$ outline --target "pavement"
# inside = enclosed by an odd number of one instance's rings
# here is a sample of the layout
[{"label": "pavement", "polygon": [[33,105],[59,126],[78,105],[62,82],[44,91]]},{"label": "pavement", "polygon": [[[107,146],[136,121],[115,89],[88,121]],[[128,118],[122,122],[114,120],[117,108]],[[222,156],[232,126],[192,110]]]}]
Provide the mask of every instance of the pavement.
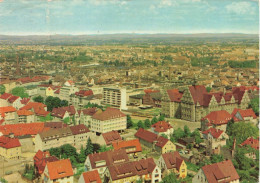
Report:
[{"label": "pavement", "polygon": [[29,181],[24,180],[21,175],[17,172],[14,173],[9,175],[4,176],[4,178],[7,182],[8,180],[8,183],[29,183]]}]

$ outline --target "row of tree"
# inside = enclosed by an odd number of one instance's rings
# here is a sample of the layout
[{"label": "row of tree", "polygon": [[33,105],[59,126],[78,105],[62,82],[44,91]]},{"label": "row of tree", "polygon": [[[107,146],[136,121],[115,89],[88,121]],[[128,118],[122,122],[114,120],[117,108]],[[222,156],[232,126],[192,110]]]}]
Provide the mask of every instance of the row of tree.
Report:
[{"label": "row of tree", "polygon": [[47,106],[47,110],[50,111],[52,111],[53,108],[63,107],[64,106],[68,106],[68,104],[69,104],[67,100],[62,100],[58,97],[56,97],[48,96],[44,101],[44,98],[43,97],[39,95],[39,96],[34,97],[33,100],[34,101],[36,102],[43,103]]}]

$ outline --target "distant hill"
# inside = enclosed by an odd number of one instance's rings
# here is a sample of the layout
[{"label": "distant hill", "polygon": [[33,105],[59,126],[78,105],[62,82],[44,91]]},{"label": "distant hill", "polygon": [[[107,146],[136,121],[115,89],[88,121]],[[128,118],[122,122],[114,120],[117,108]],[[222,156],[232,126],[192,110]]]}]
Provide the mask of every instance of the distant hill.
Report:
[{"label": "distant hill", "polygon": [[236,41],[247,40],[251,40],[258,41],[258,34],[248,34],[230,33],[216,34],[204,33],[199,34],[114,34],[92,35],[58,35],[60,34],[54,35],[38,35],[18,36],[0,35],[0,44],[49,44],[53,45],[58,44],[102,44],[117,44],[128,43],[132,44],[139,43],[167,43],[184,42],[182,41],[189,42],[205,41],[216,42],[214,41],[221,42],[231,40]]}]

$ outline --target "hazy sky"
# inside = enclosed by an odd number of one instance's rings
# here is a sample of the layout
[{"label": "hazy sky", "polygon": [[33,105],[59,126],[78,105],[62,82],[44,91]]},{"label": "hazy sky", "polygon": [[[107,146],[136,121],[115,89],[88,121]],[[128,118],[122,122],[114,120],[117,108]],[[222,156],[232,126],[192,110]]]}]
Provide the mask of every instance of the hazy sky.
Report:
[{"label": "hazy sky", "polygon": [[44,34],[93,34],[128,33],[258,33],[259,27],[259,4],[258,0],[0,0],[0,34],[17,35]]}]

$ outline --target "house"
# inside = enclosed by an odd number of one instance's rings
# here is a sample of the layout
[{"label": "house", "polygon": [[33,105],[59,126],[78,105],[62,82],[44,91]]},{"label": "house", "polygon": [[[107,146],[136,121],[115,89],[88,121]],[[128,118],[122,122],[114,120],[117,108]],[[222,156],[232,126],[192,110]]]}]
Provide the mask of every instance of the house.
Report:
[{"label": "house", "polygon": [[161,170],[155,163],[153,158],[148,158],[146,159],[142,159],[138,161],[133,161],[134,168],[136,169],[136,172],[140,179],[144,182],[148,182],[152,183],[161,182],[162,178],[161,174]]},{"label": "house", "polygon": [[64,106],[66,107],[53,108],[52,113],[51,111],[51,115],[54,117],[54,121],[55,119],[58,120],[62,120],[60,119],[64,120],[66,118],[72,118],[78,115],[77,113],[76,115],[76,110],[74,106]]},{"label": "house", "polygon": [[164,121],[158,121],[158,122],[152,125],[152,132],[156,133],[156,134],[160,135],[164,134],[170,138],[171,134],[173,134],[174,129],[173,128],[170,124]]},{"label": "house", "polygon": [[98,172],[102,179],[104,178],[106,168],[114,164],[121,164],[129,161],[129,159],[127,155],[126,150],[122,149],[118,150],[111,150],[109,151],[96,153],[88,155],[85,162],[85,170],[87,171],[98,170]]},{"label": "house", "polygon": [[171,152],[176,150],[176,146],[169,140],[163,137],[149,131],[145,130],[141,128],[135,133],[135,138],[136,136],[139,140],[141,144],[144,149],[154,150],[160,153],[164,153]]},{"label": "house", "polygon": [[138,180],[139,178],[139,177],[134,166],[134,163],[132,162],[125,162],[123,163],[117,164],[113,164],[106,169],[105,174],[105,180],[106,180],[111,183],[115,183],[120,182],[124,183],[127,182],[134,182]]},{"label": "house", "polygon": [[231,114],[231,115],[235,122],[236,121],[248,121],[255,122],[257,121],[257,117],[253,110],[251,109],[253,108],[247,109],[243,109],[245,110],[235,108]]},{"label": "house", "polygon": [[113,142],[112,144],[114,149],[117,150],[121,149],[125,149],[127,154],[135,158],[139,156],[137,155],[142,152],[141,144],[140,143],[138,139],[135,139],[131,140],[123,141]]},{"label": "house", "polygon": [[69,182],[72,183],[74,182],[74,178],[73,175],[74,175],[71,163],[69,159],[64,159],[60,160],[51,162],[47,162],[44,172],[44,183],[51,183],[56,182],[65,183]]},{"label": "house", "polygon": [[11,105],[8,103],[8,99],[13,95],[9,93],[3,93],[0,97],[0,107],[5,107]]},{"label": "house", "polygon": [[21,97],[17,96],[10,96],[12,97],[8,98],[8,103],[12,106],[17,109],[21,108],[23,105],[21,102],[22,98],[21,100]]},{"label": "house", "polygon": [[93,91],[91,90],[79,90],[77,93],[76,91],[74,95],[73,93],[70,97],[71,97],[71,100],[72,104],[80,108],[81,107],[85,106],[86,105],[90,102],[92,103],[91,100],[93,100],[94,96]]},{"label": "house", "polygon": [[229,137],[228,136],[224,131],[214,128],[210,128],[207,130],[202,132],[204,138],[206,142],[206,153],[209,154],[220,154],[221,147],[226,145],[226,141]]},{"label": "house", "polygon": [[164,175],[168,174],[171,172],[172,172],[178,175],[178,177],[185,178],[187,175],[187,167],[184,160],[183,159],[180,155],[178,151],[174,151],[176,152],[172,152],[166,153],[161,155],[157,162],[158,167],[161,169]]},{"label": "house", "polygon": [[214,127],[223,131],[226,131],[226,127],[228,122],[232,119],[232,115],[226,111],[224,110],[220,110],[222,111],[214,111],[210,113],[201,119],[201,130],[203,131],[209,128],[210,127],[214,126]]},{"label": "house", "polygon": [[[249,146],[254,149],[258,151],[259,149],[259,138],[254,139],[253,137],[250,137],[247,139],[242,143],[239,145],[243,147],[244,146]],[[255,152],[250,152],[244,155],[247,156],[247,157],[252,159],[256,159],[256,155]]]},{"label": "house", "polygon": [[18,122],[21,123],[31,123],[35,121],[35,117],[33,112],[28,110],[17,110],[16,113],[17,111],[18,118]]},{"label": "house", "polygon": [[38,174],[41,175],[43,174],[45,167],[48,161],[49,162],[58,161],[58,158],[54,156],[51,156],[49,152],[50,151],[47,151],[43,152],[39,150],[35,155],[33,158],[35,167]]},{"label": "house", "polygon": [[90,125],[91,131],[98,133],[105,133],[113,130],[118,131],[122,131],[126,129],[127,128],[127,124],[126,115],[119,110],[120,109],[112,108],[108,107],[105,111],[96,112],[92,117],[92,119]]},{"label": "house", "polygon": [[76,124],[83,124],[89,127],[90,127],[91,122],[92,118],[92,117],[95,113],[99,111],[99,112],[102,110],[95,107],[93,108],[89,108],[81,110],[79,110],[77,111],[78,115],[78,118],[74,119],[76,120]]},{"label": "house", "polygon": [[231,160],[227,160],[221,162],[203,166],[192,179],[192,183],[219,183],[217,182],[239,183],[239,176],[236,170],[233,165]]},{"label": "house", "polygon": [[43,151],[48,150],[48,149],[62,146],[64,144],[70,144],[80,148],[82,144],[83,145],[87,143],[87,140],[89,135],[89,131],[87,127],[85,125],[81,124],[82,125],[77,125],[75,126],[58,128],[54,129],[50,129],[46,131],[43,131],[39,133],[35,136],[35,153],[39,150]]},{"label": "house", "polygon": [[101,179],[97,170],[92,170],[94,171],[83,172],[80,177],[78,183],[102,183]]},{"label": "house", "polygon": [[122,141],[122,139],[120,135],[117,131],[109,131],[111,132],[103,133],[101,134],[98,139],[97,142],[98,143],[101,145],[104,145],[109,146],[113,144],[111,143]]},{"label": "house", "polygon": [[14,107],[10,106],[5,106],[7,107],[0,107],[0,125],[9,124],[13,124],[17,123],[18,119],[17,115],[16,110]]},{"label": "house", "polygon": [[4,136],[0,136],[0,156],[5,158],[6,159],[19,159],[21,156],[21,146],[20,142],[18,138]]},{"label": "house", "polygon": [[36,120],[40,120],[40,117],[45,117],[51,112],[47,111],[47,106],[44,104],[36,102],[29,102],[29,103],[21,108],[19,109],[22,110],[29,110],[33,112],[34,112],[35,116],[37,116],[38,119]]},{"label": "house", "polygon": [[152,90],[146,89],[148,90],[144,90],[145,94],[143,97],[143,101],[142,99],[144,105],[148,105],[156,107],[161,107],[161,100],[162,96],[159,90]]}]

